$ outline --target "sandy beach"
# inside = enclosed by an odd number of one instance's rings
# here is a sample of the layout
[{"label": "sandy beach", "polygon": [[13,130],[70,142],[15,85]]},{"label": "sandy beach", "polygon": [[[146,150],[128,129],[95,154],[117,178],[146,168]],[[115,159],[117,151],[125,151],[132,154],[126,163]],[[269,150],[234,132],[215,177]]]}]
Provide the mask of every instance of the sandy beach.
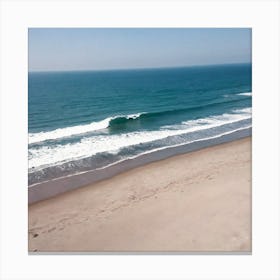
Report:
[{"label": "sandy beach", "polygon": [[144,252],[152,251],[161,252],[251,252],[251,137],[244,139],[173,157],[130,170],[106,180],[62,194],[46,200],[29,205],[29,252]]}]

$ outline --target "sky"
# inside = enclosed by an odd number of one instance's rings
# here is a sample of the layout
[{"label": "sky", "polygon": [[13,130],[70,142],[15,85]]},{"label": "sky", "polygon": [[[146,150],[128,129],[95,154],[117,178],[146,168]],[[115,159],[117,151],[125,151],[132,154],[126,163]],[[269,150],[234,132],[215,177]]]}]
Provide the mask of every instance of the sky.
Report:
[{"label": "sky", "polygon": [[251,29],[247,28],[155,28],[30,28],[28,33],[29,71],[58,71],[124,69],[169,67],[203,65],[235,63],[244,63],[251,62]]}]

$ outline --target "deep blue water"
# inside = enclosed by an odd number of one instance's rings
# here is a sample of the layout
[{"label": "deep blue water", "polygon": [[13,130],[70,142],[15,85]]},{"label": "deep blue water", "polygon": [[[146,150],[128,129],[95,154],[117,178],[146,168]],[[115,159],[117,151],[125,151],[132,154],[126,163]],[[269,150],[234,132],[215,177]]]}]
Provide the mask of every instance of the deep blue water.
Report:
[{"label": "deep blue water", "polygon": [[251,127],[252,86],[251,79],[251,64],[237,64],[233,65],[201,66],[194,67],[134,70],[60,72],[29,73],[28,101],[29,115],[29,184],[40,181],[90,169],[99,168],[120,160],[165,147],[178,145],[210,137],[216,137],[234,130]]}]

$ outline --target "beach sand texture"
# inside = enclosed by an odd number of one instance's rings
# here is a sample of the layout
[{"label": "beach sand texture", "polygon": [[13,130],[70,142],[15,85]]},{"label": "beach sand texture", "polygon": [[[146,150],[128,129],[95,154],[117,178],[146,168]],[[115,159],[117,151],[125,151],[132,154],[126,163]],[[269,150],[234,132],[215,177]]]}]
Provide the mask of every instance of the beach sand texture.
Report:
[{"label": "beach sand texture", "polygon": [[62,194],[50,199],[29,205],[29,252],[40,252],[251,252],[251,136],[244,139],[169,158],[127,171],[112,178]]}]

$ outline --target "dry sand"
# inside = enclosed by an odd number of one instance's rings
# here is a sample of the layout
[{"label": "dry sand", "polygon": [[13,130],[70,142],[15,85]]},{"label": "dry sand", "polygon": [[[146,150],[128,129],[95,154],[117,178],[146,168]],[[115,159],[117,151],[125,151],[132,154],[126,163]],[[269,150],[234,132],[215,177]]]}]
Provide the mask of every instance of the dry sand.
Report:
[{"label": "dry sand", "polygon": [[125,172],[107,180],[63,194],[53,198],[33,204],[29,206],[29,252],[79,252],[94,251],[102,252],[131,251],[138,252],[142,251],[189,252],[194,251],[251,252],[251,138],[245,139],[223,144],[156,162]]}]

